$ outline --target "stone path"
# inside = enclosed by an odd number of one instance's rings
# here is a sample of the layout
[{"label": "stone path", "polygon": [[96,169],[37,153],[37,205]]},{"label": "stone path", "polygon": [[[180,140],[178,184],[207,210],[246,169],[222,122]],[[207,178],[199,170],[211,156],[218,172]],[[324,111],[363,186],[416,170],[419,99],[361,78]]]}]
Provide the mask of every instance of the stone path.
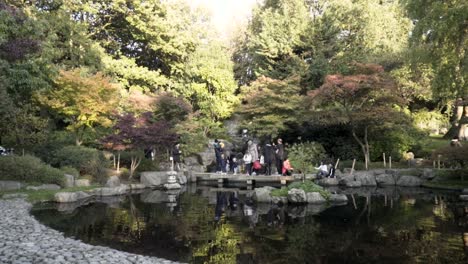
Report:
[{"label": "stone path", "polygon": [[174,262],[162,259],[137,255],[119,251],[105,247],[89,245],[73,239],[64,237],[62,233],[45,226],[40,223],[28,213],[32,205],[23,199],[14,199],[4,200],[0,199],[0,263],[4,264],[43,263],[51,264],[58,263],[81,263],[85,264],[102,263],[156,263],[169,264]]}]

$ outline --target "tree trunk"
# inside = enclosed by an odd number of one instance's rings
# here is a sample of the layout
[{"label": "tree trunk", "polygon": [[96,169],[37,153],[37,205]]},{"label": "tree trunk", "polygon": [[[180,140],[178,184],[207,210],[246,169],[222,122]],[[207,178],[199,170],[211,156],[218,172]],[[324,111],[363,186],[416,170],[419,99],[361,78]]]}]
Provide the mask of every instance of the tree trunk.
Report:
[{"label": "tree trunk", "polygon": [[458,99],[456,103],[455,104],[455,108],[452,119],[452,125],[448,132],[444,135],[444,138],[448,139],[452,139],[453,137],[457,137],[462,141],[468,141],[468,107],[468,103],[463,101],[462,99]]},{"label": "tree trunk", "polygon": [[365,161],[365,166],[366,170],[368,169],[369,155],[369,146],[367,138],[368,128],[366,125],[365,130],[364,142],[361,140],[359,138],[356,134],[354,126],[352,129],[352,134],[357,143],[359,144],[363,153]]},{"label": "tree trunk", "polygon": [[141,158],[137,157],[132,157],[131,160],[130,170],[130,174],[129,179],[132,179],[133,177],[133,175],[136,169],[139,165],[141,161]]},{"label": "tree trunk", "polygon": [[118,151],[117,164],[117,172],[120,172],[120,151]]}]

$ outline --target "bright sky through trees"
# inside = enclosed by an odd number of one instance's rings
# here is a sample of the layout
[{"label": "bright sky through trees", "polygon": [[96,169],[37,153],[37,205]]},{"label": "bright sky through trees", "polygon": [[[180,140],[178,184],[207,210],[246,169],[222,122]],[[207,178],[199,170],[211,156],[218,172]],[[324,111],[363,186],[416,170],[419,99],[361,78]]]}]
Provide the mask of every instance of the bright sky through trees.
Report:
[{"label": "bright sky through trees", "polygon": [[235,30],[237,25],[241,24],[246,22],[248,18],[251,14],[252,9],[256,2],[258,2],[261,0],[185,0],[193,7],[200,7],[208,10],[211,14],[213,23],[221,33],[223,37],[229,37],[233,30]]}]

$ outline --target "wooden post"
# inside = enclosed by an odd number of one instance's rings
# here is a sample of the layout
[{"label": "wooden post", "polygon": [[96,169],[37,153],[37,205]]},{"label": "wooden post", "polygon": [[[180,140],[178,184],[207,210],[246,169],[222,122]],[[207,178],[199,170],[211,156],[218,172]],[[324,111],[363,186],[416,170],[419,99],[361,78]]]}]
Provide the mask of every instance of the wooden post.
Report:
[{"label": "wooden post", "polygon": [[392,169],[392,159],[390,155],[389,158],[389,168]]},{"label": "wooden post", "polygon": [[441,160],[440,162],[441,155],[439,154],[437,158],[438,167],[439,171],[441,167]]},{"label": "wooden post", "polygon": [[353,174],[355,165],[356,159],[353,159],[352,168],[351,167],[350,175],[352,175]]},{"label": "wooden post", "polygon": [[335,166],[335,171],[337,169],[340,159],[341,158],[338,158],[336,163]]},{"label": "wooden post", "polygon": [[437,161],[433,160],[433,167],[435,170],[436,166],[436,162]]},{"label": "wooden post", "polygon": [[383,154],[383,163],[385,169],[386,167],[386,157],[384,152]]}]

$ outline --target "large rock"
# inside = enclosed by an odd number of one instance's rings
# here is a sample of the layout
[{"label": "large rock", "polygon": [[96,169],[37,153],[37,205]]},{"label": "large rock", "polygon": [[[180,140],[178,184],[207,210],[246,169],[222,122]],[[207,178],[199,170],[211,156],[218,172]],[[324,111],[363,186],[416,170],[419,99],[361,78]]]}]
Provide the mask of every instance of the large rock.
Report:
[{"label": "large rock", "polygon": [[287,204],[288,202],[288,198],[284,196],[272,196],[271,198],[271,202],[275,204]]},{"label": "large rock", "polygon": [[59,190],[62,188],[58,185],[54,184],[41,184],[43,185],[35,186],[27,186],[26,189],[29,190],[36,190],[34,191],[41,190]]},{"label": "large rock", "polygon": [[260,203],[268,203],[272,201],[271,191],[276,188],[269,186],[265,186],[260,188],[255,188],[252,195],[252,199]]},{"label": "large rock", "polygon": [[80,192],[59,192],[54,195],[54,200],[57,202],[61,203],[65,203],[76,202],[80,200],[89,198],[92,196],[82,191],[78,191]]},{"label": "large rock", "polygon": [[399,186],[416,187],[420,186],[423,182],[421,179],[415,176],[401,176],[397,182],[396,184]]},{"label": "large rock", "polygon": [[377,175],[375,179],[378,185],[381,186],[392,186],[396,185],[396,181],[394,177],[392,175],[388,174],[379,174],[381,175]]},{"label": "large rock", "polygon": [[75,186],[75,177],[72,175],[68,174],[64,174],[65,181],[64,183],[66,184],[64,184],[66,188],[69,188]]},{"label": "large rock", "polygon": [[425,168],[423,171],[422,178],[427,180],[431,180],[435,178],[435,174],[434,170],[429,168]]},{"label": "large rock", "polygon": [[21,189],[22,185],[20,182],[16,181],[0,181],[0,190],[17,190]]},{"label": "large rock", "polygon": [[468,195],[467,194],[463,194],[459,196],[459,199],[463,201],[468,201]]},{"label": "large rock", "polygon": [[462,190],[463,195],[464,194],[468,194],[468,188],[466,188]]},{"label": "large rock", "polygon": [[92,193],[97,196],[108,196],[123,195],[127,193],[130,189],[129,190],[129,186],[122,184],[120,186],[114,187],[107,187],[99,188],[92,190]]},{"label": "large rock", "polygon": [[307,197],[305,191],[301,189],[294,188],[288,191],[288,201],[291,203],[307,203]]},{"label": "large rock", "polygon": [[361,186],[377,186],[377,183],[375,177],[372,173],[364,172],[356,172],[355,175],[355,180],[361,182]]},{"label": "large rock", "polygon": [[166,171],[152,171],[150,172],[142,172],[140,175],[140,183],[143,184],[148,187],[152,187],[161,186],[167,182],[168,176]]},{"label": "large rock", "polygon": [[337,178],[324,178],[317,181],[318,186],[319,185],[324,186],[336,186],[340,183],[339,182]]},{"label": "large rock", "polygon": [[75,182],[75,186],[78,187],[86,187],[90,186],[90,180],[88,179],[77,179]]},{"label": "large rock", "polygon": [[348,201],[348,199],[346,195],[344,194],[331,194],[329,200],[330,202],[335,203],[347,203]]},{"label": "large rock", "polygon": [[121,183],[120,184],[120,180],[118,176],[111,176],[107,181],[105,185],[107,187],[119,187]]},{"label": "large rock", "polygon": [[181,185],[185,185],[187,182],[187,177],[184,175],[180,175],[180,173],[177,177],[178,181]]},{"label": "large rock", "polygon": [[325,203],[327,202],[325,198],[318,192],[310,192],[306,193],[306,199],[307,203],[312,204],[320,204]]}]

